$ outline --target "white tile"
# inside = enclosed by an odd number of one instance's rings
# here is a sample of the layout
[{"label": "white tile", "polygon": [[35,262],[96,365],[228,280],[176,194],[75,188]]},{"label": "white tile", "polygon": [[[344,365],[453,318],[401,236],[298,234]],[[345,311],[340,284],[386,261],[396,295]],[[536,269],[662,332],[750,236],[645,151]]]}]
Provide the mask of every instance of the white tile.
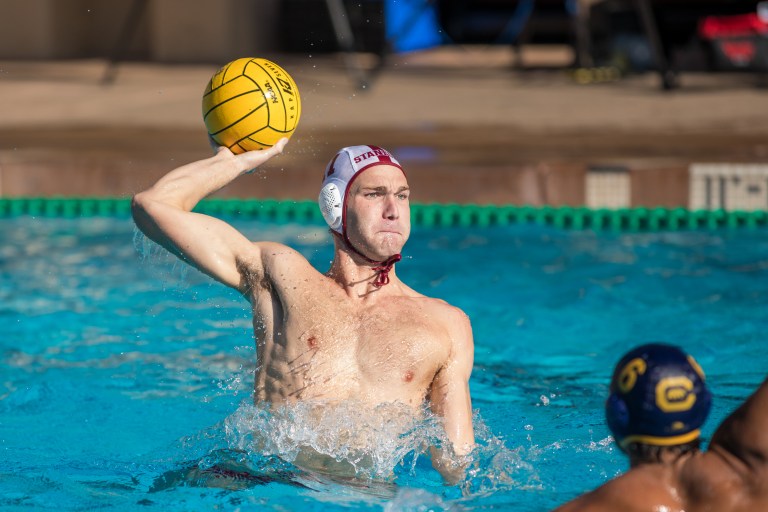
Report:
[{"label": "white tile", "polygon": [[625,208],[630,206],[630,180],[628,171],[588,171],[586,177],[585,183],[586,191],[585,189],[586,206],[590,208]]},{"label": "white tile", "polygon": [[692,164],[689,169],[690,183],[689,209],[709,209],[742,210],[751,211],[768,209],[768,164]]}]

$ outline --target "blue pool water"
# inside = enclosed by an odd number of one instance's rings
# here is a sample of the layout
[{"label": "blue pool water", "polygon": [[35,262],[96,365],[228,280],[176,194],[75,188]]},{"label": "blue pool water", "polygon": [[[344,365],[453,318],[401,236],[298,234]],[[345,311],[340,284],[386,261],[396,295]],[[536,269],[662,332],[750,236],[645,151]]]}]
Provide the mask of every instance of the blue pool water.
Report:
[{"label": "blue pool water", "polygon": [[[249,402],[254,351],[248,305],[236,294],[157,251],[137,237],[130,219],[40,219],[25,217],[0,221],[0,510],[58,509],[173,510],[547,510],[624,471],[627,463],[612,443],[601,414],[609,374],[617,358],[633,344],[662,340],[682,344],[705,368],[715,399],[705,436],[763,379],[768,368],[764,335],[768,330],[768,235],[765,231],[699,232],[646,234],[572,232],[525,225],[482,229],[415,229],[397,274],[418,291],[445,299],[467,311],[475,328],[476,356],[471,386],[479,446],[465,480],[455,487],[442,484],[421,447],[437,436],[433,423],[416,424],[395,446],[388,446],[386,428],[346,411],[313,433],[300,418],[269,418]],[[377,439],[377,469],[394,469],[394,480],[381,479],[375,470],[366,478],[345,480],[297,470],[274,453],[290,452],[295,439],[312,434],[329,443],[349,421],[361,436]],[[320,226],[279,225],[233,220],[248,236],[283,241],[301,250],[318,269],[326,270],[332,254],[329,237]],[[268,451],[253,441],[254,428],[272,445]],[[223,467],[247,478],[203,471]]]}]

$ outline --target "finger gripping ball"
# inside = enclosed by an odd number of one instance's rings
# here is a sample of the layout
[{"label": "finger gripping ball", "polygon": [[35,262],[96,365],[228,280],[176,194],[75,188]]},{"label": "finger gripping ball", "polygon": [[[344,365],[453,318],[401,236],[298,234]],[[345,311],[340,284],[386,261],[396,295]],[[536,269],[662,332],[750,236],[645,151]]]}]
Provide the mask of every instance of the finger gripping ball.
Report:
[{"label": "finger gripping ball", "polygon": [[261,58],[241,58],[226,64],[214,74],[206,87],[202,102],[203,119],[209,134],[217,144],[228,147],[234,153],[264,149],[272,146],[283,137],[290,137],[296,128],[300,117],[301,104],[297,85],[288,73],[275,63]]}]

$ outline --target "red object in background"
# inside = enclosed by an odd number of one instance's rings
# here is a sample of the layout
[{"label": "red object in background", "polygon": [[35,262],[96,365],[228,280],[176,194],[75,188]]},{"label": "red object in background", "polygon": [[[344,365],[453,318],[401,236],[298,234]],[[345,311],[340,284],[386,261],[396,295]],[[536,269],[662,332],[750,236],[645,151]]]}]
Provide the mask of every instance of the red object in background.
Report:
[{"label": "red object in background", "polygon": [[768,66],[768,20],[755,13],[727,16],[708,16],[699,21],[698,32],[701,39],[711,42],[715,57],[715,62],[722,68],[749,69],[753,68],[764,69]]},{"label": "red object in background", "polygon": [[756,52],[756,44],[752,41],[731,41],[725,40],[720,43],[721,49],[731,62],[738,65],[745,65],[749,63],[754,59]]},{"label": "red object in background", "polygon": [[742,37],[760,35],[768,35],[768,21],[763,20],[755,12],[750,14],[726,16],[710,16],[703,18],[699,24],[699,36],[706,40],[712,40],[718,38]]}]

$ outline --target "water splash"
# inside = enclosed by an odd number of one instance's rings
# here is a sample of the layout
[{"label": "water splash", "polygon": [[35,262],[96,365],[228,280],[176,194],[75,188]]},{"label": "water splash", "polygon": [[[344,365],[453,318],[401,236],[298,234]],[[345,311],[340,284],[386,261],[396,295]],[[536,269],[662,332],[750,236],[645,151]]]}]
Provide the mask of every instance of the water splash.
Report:
[{"label": "water splash", "polygon": [[541,489],[542,485],[537,471],[529,461],[528,456],[523,447],[511,448],[507,446],[503,439],[494,434],[481,418],[479,414],[475,414],[473,421],[475,432],[476,446],[472,454],[472,462],[467,468],[464,481],[459,485],[465,497],[492,494],[502,491],[513,489]]},{"label": "water splash", "polygon": [[403,404],[391,403],[371,408],[355,402],[333,403],[301,402],[293,405],[279,407],[272,410],[262,406],[244,404],[223,422],[229,447],[268,456],[276,456],[307,469],[324,473],[361,478],[391,480],[394,476],[394,468],[402,464],[407,454],[423,454],[429,445],[440,445],[444,443],[443,429],[435,416],[426,411],[421,419],[415,418],[411,408]]},{"label": "water splash", "polygon": [[[538,473],[521,455],[522,448],[511,449],[486,426],[479,414],[475,415],[476,448],[465,461],[464,477],[455,485],[447,485],[431,466],[428,447],[449,447],[440,418],[425,410],[416,418],[411,408],[402,404],[383,404],[373,408],[350,402],[332,404],[302,402],[272,409],[265,405],[242,404],[219,424],[182,441],[185,461],[154,482],[153,489],[160,490],[180,485],[239,489],[273,483],[304,487],[323,493],[327,491],[339,499],[342,494],[360,499],[390,500],[415,510],[428,501],[439,510],[448,509],[447,501],[460,502],[499,494],[511,489],[541,489]],[[410,488],[426,489],[418,495],[404,491]]]}]

